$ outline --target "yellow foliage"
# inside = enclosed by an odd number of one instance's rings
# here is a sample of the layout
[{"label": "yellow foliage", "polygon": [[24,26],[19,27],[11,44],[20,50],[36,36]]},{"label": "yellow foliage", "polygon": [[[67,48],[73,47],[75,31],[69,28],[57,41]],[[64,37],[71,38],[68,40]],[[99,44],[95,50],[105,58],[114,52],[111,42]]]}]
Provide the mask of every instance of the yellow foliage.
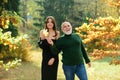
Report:
[{"label": "yellow foliage", "polygon": [[[120,40],[119,36],[120,38],[120,18],[116,19],[110,16],[111,17],[103,17],[105,18],[100,17],[94,20],[90,18],[89,20],[90,22],[89,24],[85,23],[82,26],[78,27],[75,29],[80,35],[83,39],[84,44],[85,43],[88,50],[88,51],[90,50],[94,51],[92,53],[92,55],[96,60],[99,59],[106,57],[107,57],[111,56],[110,57],[114,56],[115,57],[120,56],[117,52],[113,54],[113,51],[117,51],[120,50],[120,46],[119,44]],[[109,54],[107,50],[109,50],[112,52],[110,53],[109,51]]]},{"label": "yellow foliage", "polygon": [[21,18],[15,13],[12,13],[12,16],[11,13],[12,12],[7,11],[3,10],[5,11],[2,11],[2,15],[0,17],[0,27],[1,25],[3,29],[4,29],[8,28],[9,24],[9,22],[13,23],[13,25],[17,25],[19,22]]}]

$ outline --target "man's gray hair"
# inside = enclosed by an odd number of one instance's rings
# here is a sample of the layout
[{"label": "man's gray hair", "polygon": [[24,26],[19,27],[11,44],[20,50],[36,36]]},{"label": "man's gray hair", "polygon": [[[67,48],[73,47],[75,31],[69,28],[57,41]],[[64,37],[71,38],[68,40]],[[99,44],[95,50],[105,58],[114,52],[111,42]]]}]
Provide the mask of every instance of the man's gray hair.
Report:
[{"label": "man's gray hair", "polygon": [[71,22],[66,21],[62,23],[61,26],[62,27],[65,25],[63,24],[67,24],[72,27],[73,26],[69,23]]}]

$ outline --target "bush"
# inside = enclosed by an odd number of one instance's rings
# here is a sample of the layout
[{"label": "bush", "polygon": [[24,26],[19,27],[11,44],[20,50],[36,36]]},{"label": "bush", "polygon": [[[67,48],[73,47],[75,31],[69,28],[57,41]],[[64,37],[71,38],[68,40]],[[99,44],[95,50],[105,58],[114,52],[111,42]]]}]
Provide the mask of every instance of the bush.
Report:
[{"label": "bush", "polygon": [[104,17],[106,18],[99,17],[98,19],[92,20],[94,19],[89,19],[90,24],[89,22],[89,24],[85,23],[81,26],[77,28],[76,29],[78,34],[83,38],[83,42],[86,44],[87,50],[87,51],[92,54],[90,55],[94,57],[94,59],[100,59],[106,57],[112,57],[114,61],[111,62],[116,62],[114,63],[119,64],[119,62],[120,60],[116,60],[119,59],[116,57],[120,56],[119,49],[120,51],[120,18],[116,19],[111,17]]}]

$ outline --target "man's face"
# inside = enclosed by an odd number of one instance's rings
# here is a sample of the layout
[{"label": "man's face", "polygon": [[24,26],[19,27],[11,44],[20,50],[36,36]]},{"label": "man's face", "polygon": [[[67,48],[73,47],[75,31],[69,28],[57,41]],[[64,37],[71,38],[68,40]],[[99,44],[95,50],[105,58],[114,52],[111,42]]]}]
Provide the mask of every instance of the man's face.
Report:
[{"label": "man's face", "polygon": [[68,35],[72,33],[72,27],[70,23],[66,22],[65,22],[62,27],[63,28],[61,28],[64,33]]}]

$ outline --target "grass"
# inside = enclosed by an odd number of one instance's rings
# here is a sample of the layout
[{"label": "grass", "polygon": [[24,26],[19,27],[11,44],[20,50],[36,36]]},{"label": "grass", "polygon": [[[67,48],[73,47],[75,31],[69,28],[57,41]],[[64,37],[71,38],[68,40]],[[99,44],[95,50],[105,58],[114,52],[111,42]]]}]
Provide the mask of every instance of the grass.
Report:
[{"label": "grass", "polygon": [[[88,80],[120,80],[120,75],[119,77],[120,71],[120,65],[109,65],[109,62],[110,58],[106,58],[101,60],[90,62],[92,63],[92,67],[90,68],[89,69],[87,64],[86,63],[86,68],[88,76]],[[61,61],[59,65],[59,69],[58,74],[59,72],[58,76],[59,80],[65,80],[63,72],[61,66]],[[75,76],[75,80],[78,80],[77,76]]]},{"label": "grass", "polygon": [[[119,77],[120,69],[120,65],[115,66],[117,65],[109,65],[109,63],[107,62],[93,62],[92,65],[92,71],[90,72],[88,71],[89,80],[120,80],[120,75]],[[89,70],[88,67],[87,70]]]},{"label": "grass", "polygon": [[[6,71],[2,69],[0,69],[0,80],[40,80],[40,70],[42,57],[41,56],[41,51],[39,50],[37,51],[30,51],[30,56],[29,54],[28,59],[30,61],[26,62],[22,62],[22,65],[17,67],[13,69],[11,69],[8,71]],[[120,80],[120,75],[119,77],[120,71],[120,65],[109,65],[109,58],[107,58],[107,59],[95,61],[92,62],[92,67],[90,68],[88,68],[86,64],[86,68],[89,80]],[[63,73],[61,60],[60,60],[58,70],[58,80],[65,80],[65,78]],[[77,76],[76,78],[75,76],[75,80],[78,80]],[[60,58],[61,59],[61,55]]]}]

